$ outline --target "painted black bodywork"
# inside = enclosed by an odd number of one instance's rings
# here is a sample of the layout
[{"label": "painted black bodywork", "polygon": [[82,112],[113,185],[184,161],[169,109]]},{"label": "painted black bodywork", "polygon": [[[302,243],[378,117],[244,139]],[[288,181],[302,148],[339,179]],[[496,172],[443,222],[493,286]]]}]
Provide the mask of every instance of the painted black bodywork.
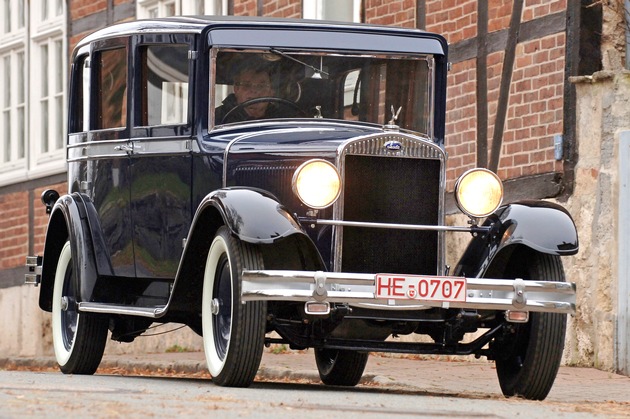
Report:
[{"label": "painted black bodywork", "polygon": [[[312,118],[257,122],[212,128],[208,110],[211,46],[270,49],[282,47],[286,51],[325,51],[410,54],[420,51],[435,56],[432,137],[422,139],[438,148],[444,148],[447,60],[447,42],[439,35],[388,27],[282,20],[174,18],[156,23],[132,22],[105,29],[83,39],[74,52],[75,64],[86,54],[97,55],[103,49],[126,46],[129,58],[129,90],[126,106],[127,127],[101,131],[80,126],[80,114],[69,111],[68,194],[60,198],[52,209],[45,245],[39,305],[50,312],[55,262],[66,239],[71,241],[81,301],[119,306],[167,308],[156,321],[184,323],[200,333],[201,290],[207,250],[217,229],[225,224],[238,239],[260,246],[266,269],[333,270],[330,228],[299,221],[307,218],[309,209],[272,176],[247,176],[249,168],[267,168],[285,179],[304,161],[317,157],[334,163],[338,147],[349,139],[386,132],[382,125]],[[484,221],[490,232],[474,237],[454,272],[480,278],[500,254],[523,245],[539,252],[561,255],[575,254],[578,249],[577,233],[570,215],[559,206],[532,201],[505,205]],[[142,77],[136,52],[139,45],[186,44],[191,52],[187,67],[193,91],[188,100],[189,120],[179,126],[141,126],[140,91],[134,83]],[[342,312],[321,327],[334,339],[361,334],[370,344],[336,342],[339,348],[362,349],[386,344],[376,342],[393,333],[412,333],[421,319],[437,320],[436,311],[379,312],[358,308],[341,328]],[[299,313],[299,304],[288,304],[289,309],[272,302],[269,329],[277,331],[295,347],[318,345],[328,336],[323,332],[307,338],[309,332],[290,328],[280,319],[288,311]],[[133,319],[117,316],[113,322],[114,336],[124,341],[134,339]],[[439,178],[422,191],[432,195],[432,206],[439,206]],[[433,275],[445,272],[433,255],[420,265],[430,267]],[[81,68],[73,65],[71,92],[77,91]],[[418,241],[437,242],[437,233],[413,236]],[[355,196],[352,203],[357,209],[353,214],[360,217],[362,196]],[[70,96],[70,109],[80,110],[80,97]],[[452,353],[473,353],[481,347],[461,347]],[[317,213],[321,218],[331,218],[330,208]],[[434,217],[425,216],[432,223],[442,222],[436,212]],[[392,202],[393,209],[407,201]],[[394,218],[389,222],[407,222],[402,218]],[[426,171],[446,170],[437,166]],[[380,325],[366,319],[384,321]],[[99,92],[84,92],[95,97]],[[92,110],[89,119],[97,118]]]}]

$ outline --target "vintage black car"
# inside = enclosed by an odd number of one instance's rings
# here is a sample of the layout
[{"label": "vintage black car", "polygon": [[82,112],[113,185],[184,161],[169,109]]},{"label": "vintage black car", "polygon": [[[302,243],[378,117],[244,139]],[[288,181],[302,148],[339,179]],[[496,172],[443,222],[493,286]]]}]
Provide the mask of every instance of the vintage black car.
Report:
[{"label": "vintage black car", "polygon": [[[53,344],[61,372],[90,375],[99,367],[109,330],[114,341],[131,342],[154,323],[182,323],[203,337],[208,368],[216,385],[248,386],[256,375],[264,345],[282,343],[293,349],[312,348],[324,384],[351,386],[359,383],[370,352],[483,356],[494,361],[503,394],[545,399],[553,383],[562,357],[567,315],[575,312],[575,285],[566,282],[560,257],[578,252],[578,237],[572,217],[561,207],[545,201],[503,203],[503,186],[496,174],[481,168],[462,173],[454,189],[455,204],[470,220],[467,225],[453,226],[446,224],[446,164],[445,139],[447,44],[442,36],[417,30],[342,23],[244,18],[178,17],[123,23],[93,33],[78,44],[72,58],[67,145],[68,195],[49,190],[41,197],[50,215],[43,256],[29,257],[26,281],[40,286],[39,307],[52,313]],[[471,242],[453,269],[447,266],[446,234],[470,234]],[[397,339],[402,335],[418,335],[418,339]]]}]

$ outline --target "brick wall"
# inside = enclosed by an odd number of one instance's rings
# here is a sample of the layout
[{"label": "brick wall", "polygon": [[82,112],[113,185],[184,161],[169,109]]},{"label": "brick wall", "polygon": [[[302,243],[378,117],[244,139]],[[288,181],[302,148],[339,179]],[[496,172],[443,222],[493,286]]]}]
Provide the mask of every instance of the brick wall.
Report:
[{"label": "brick wall", "polygon": [[29,204],[27,191],[0,195],[0,223],[0,269],[5,269],[10,268],[24,264],[25,258],[28,252],[28,228],[29,224],[28,213]]},{"label": "brick wall", "polygon": [[272,1],[264,1],[263,14],[265,16],[275,17],[294,18],[302,18],[302,0],[274,0]]},{"label": "brick wall", "polygon": [[[498,172],[503,180],[541,173],[562,172],[562,162],[554,161],[553,146],[554,136],[563,133],[563,99],[565,36],[562,32],[544,38],[520,43],[517,47],[502,149]],[[448,188],[452,189],[456,177],[476,164],[477,143],[476,64],[475,58],[454,62],[448,77],[448,95],[446,125],[446,146],[450,157],[447,169]],[[0,209],[3,215],[0,225],[0,270],[23,265],[23,256],[28,253],[28,207],[32,204],[35,220],[33,231],[33,247],[36,252],[42,252],[47,217],[39,200],[42,188],[33,189],[33,203],[28,203],[28,192],[7,193],[0,196]],[[477,36],[477,0],[426,0],[424,10],[427,30],[441,33],[452,46]],[[90,31],[96,29],[92,22],[104,26],[117,18],[128,19],[130,13],[135,13],[135,0],[116,0],[108,6],[108,0],[70,0],[69,5],[72,32],[69,33],[69,50]],[[417,2],[413,0],[364,0],[363,15],[367,23],[412,27],[416,27]],[[302,0],[267,0],[259,4],[258,0],[233,0],[234,15],[258,15],[298,18],[302,17]],[[488,93],[488,137],[492,137],[497,108],[504,52],[500,51],[487,54]],[[488,33],[506,30],[509,26],[514,0],[488,0]],[[555,13],[561,13],[567,8],[567,0],[525,0],[522,21],[527,22]],[[65,184],[51,186],[63,193],[66,189]],[[127,10],[127,16],[120,15],[117,10]]]},{"label": "brick wall", "polygon": [[364,4],[365,8],[365,23],[407,27],[416,27],[416,20],[415,1],[411,0],[397,0],[385,2],[378,0],[365,0]]},{"label": "brick wall", "polygon": [[[554,159],[554,136],[563,133],[563,103],[565,36],[563,32],[542,39],[519,43],[517,47],[501,153],[497,174],[504,180],[537,174],[563,171],[562,162]],[[447,170],[448,188],[452,189],[456,177],[476,164],[477,143],[476,64],[475,59],[454,63],[448,77],[446,147],[450,157]],[[437,0],[426,2],[426,29],[443,35],[451,45],[477,36],[477,0]],[[504,51],[489,53],[487,57],[488,113],[488,150],[491,149],[501,81]],[[488,0],[488,30],[489,34],[509,28],[513,5],[513,0]],[[521,18],[522,23],[566,10],[566,0],[526,0]]]}]

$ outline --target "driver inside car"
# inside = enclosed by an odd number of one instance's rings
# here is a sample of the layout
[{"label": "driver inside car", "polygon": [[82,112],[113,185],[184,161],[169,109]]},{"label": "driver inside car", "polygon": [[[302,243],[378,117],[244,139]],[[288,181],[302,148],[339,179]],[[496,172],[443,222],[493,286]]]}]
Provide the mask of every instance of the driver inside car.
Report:
[{"label": "driver inside car", "polygon": [[221,124],[226,123],[260,119],[278,118],[287,115],[280,115],[277,104],[273,102],[264,101],[248,104],[247,102],[258,98],[269,97],[275,97],[274,91],[271,79],[270,67],[262,65],[250,65],[241,67],[234,76],[233,88],[234,92],[226,97],[221,104],[215,111],[215,124]]}]

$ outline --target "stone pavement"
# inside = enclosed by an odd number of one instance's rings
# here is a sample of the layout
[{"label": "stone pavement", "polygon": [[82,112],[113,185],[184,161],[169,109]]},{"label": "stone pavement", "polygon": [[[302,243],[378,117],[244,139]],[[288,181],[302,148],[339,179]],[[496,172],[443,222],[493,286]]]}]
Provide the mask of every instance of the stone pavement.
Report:
[{"label": "stone pavement", "polygon": [[[434,396],[453,396],[471,398],[502,398],[493,362],[458,360],[453,361],[406,358],[387,355],[371,354],[360,386],[376,386],[385,390],[412,392]],[[612,403],[626,407],[630,418],[630,377],[590,368],[561,367],[553,388],[545,402],[588,404],[601,404]],[[122,373],[132,373],[140,371],[151,371],[173,374],[201,374],[207,372],[203,351],[135,355],[105,355],[101,364],[100,372],[116,371]],[[304,382],[320,383],[312,351],[289,351],[276,354],[266,348],[256,380],[267,382],[293,380]],[[20,367],[27,368],[55,368],[56,364],[53,357],[25,358],[0,358],[0,369]]]}]

